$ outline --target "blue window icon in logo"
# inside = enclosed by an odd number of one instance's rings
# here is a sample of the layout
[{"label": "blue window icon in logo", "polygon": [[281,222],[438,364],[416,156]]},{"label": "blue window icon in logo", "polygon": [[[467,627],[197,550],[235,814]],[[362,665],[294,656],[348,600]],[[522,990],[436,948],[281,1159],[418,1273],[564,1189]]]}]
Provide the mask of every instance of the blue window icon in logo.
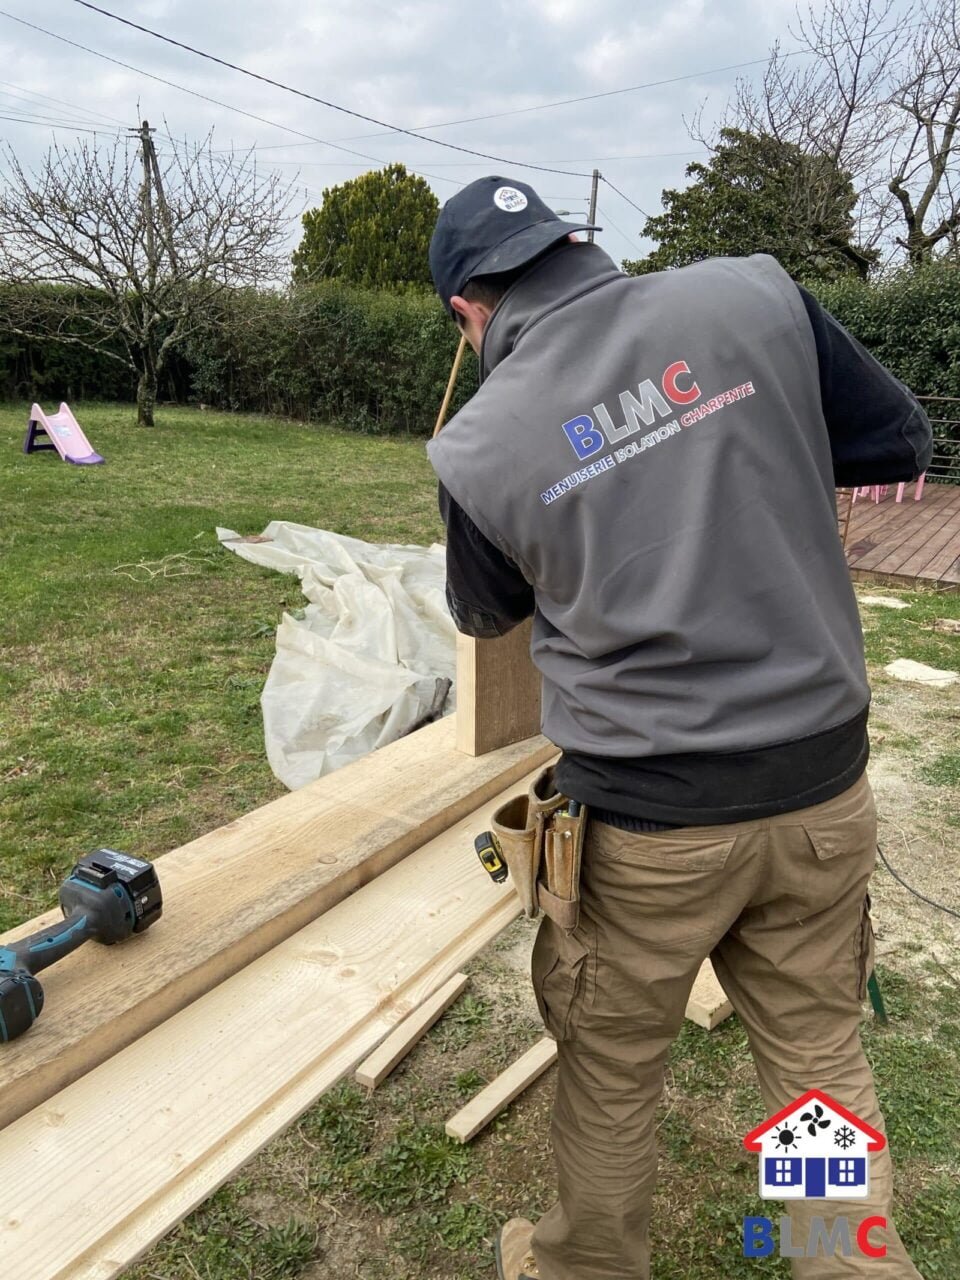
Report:
[{"label": "blue window icon in logo", "polygon": [[837,1187],[850,1186],[863,1186],[866,1182],[865,1158],[844,1157],[846,1158],[831,1158],[828,1162],[828,1177],[830,1185]]},{"label": "blue window icon in logo", "polygon": [[764,1181],[767,1186],[777,1186],[790,1187],[800,1185],[802,1181],[802,1162],[801,1158],[785,1157],[772,1157],[765,1160],[765,1172]]}]

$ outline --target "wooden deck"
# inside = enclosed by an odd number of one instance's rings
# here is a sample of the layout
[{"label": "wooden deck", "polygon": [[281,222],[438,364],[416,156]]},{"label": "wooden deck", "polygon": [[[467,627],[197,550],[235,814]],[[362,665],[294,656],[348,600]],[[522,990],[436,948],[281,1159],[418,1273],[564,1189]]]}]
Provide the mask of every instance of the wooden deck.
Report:
[{"label": "wooden deck", "polygon": [[896,486],[892,486],[877,505],[868,497],[859,497],[853,508],[846,538],[846,555],[853,579],[905,587],[924,585],[960,589],[960,486],[927,481],[920,502],[913,501],[913,485],[908,485],[902,504],[895,503]]}]

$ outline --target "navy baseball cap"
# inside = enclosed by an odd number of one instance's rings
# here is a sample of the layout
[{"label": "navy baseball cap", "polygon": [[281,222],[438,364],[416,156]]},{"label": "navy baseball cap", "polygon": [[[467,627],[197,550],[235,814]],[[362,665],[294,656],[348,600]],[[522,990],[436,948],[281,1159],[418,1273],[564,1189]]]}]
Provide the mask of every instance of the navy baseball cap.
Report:
[{"label": "navy baseball cap", "polygon": [[475,180],[445,203],[441,211],[430,244],[429,263],[436,289],[446,308],[450,311],[450,299],[460,293],[471,277],[503,272],[519,267],[571,233],[600,228],[587,224],[562,221],[526,183],[495,175]]}]

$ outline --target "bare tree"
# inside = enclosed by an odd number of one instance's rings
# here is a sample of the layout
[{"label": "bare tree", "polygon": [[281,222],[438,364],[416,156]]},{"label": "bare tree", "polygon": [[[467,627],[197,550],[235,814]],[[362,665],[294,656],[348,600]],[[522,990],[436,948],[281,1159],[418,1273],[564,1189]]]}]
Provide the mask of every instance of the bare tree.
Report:
[{"label": "bare tree", "polygon": [[[956,188],[957,125],[960,121],[960,31],[958,27],[958,0],[921,0],[905,22],[891,0],[825,0],[825,4],[801,17],[791,34],[798,48],[785,53],[775,45],[760,87],[741,80],[723,122],[800,147],[804,153],[824,158],[852,180],[858,193],[856,240],[865,247],[899,247],[915,265],[952,246],[960,223],[960,193]],[[705,141],[698,120],[693,129]]]},{"label": "bare tree", "polygon": [[[0,278],[8,283],[15,331],[30,339],[73,343],[120,361],[137,374],[138,424],[153,426],[158,381],[173,351],[192,333],[213,295],[233,286],[274,284],[287,274],[285,242],[291,193],[276,174],[260,175],[250,154],[214,154],[209,136],[197,145],[167,140],[159,157],[146,122],[134,136],[108,145],[80,143],[72,151],[55,145],[36,172],[26,170],[8,147],[0,195]],[[44,307],[42,284],[68,287]]]},{"label": "bare tree", "polygon": [[957,188],[957,131],[960,120],[960,30],[956,0],[942,0],[936,4],[930,3],[922,10],[923,22],[914,35],[909,55],[904,57],[891,103],[907,123],[898,151],[893,160],[888,188],[900,206],[903,229],[897,239],[914,265],[924,262],[941,241],[954,249],[960,222],[960,195]]}]

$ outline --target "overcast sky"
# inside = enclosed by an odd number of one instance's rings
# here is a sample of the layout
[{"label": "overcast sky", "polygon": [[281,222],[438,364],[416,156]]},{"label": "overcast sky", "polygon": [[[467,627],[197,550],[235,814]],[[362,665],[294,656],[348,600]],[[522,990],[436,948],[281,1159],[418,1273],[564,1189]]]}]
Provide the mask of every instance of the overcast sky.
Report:
[{"label": "overcast sky", "polygon": [[[641,210],[658,212],[663,187],[684,185],[684,167],[700,153],[683,123],[704,103],[707,121],[719,116],[738,76],[757,77],[763,68],[720,69],[764,57],[777,37],[789,48],[795,0],[590,0],[408,0],[404,2],[305,0],[103,0],[104,7],[198,48],[359,112],[412,129],[685,76],[690,78],[581,103],[427,130],[431,137],[504,157],[504,163],[476,160],[427,141],[378,131],[368,124],[196,57],[66,0],[0,0],[6,13],[228,105],[218,106],[0,16],[0,117],[0,133],[28,163],[38,160],[54,136],[68,144],[80,127],[113,129],[135,124],[139,113],[176,136],[198,139],[213,127],[218,148],[257,146],[261,160],[299,183],[298,208],[320,203],[321,190],[386,162],[401,161],[426,176],[441,202],[474,177],[497,172],[533,183],[553,207],[586,217],[590,170],[595,166]],[[609,186],[601,183],[598,221],[606,228],[598,240],[617,261],[649,249],[638,237],[645,218]],[[519,162],[555,166],[562,174],[539,173]],[[372,158],[353,157],[326,144],[334,142]],[[263,124],[231,107],[265,118]]]}]

